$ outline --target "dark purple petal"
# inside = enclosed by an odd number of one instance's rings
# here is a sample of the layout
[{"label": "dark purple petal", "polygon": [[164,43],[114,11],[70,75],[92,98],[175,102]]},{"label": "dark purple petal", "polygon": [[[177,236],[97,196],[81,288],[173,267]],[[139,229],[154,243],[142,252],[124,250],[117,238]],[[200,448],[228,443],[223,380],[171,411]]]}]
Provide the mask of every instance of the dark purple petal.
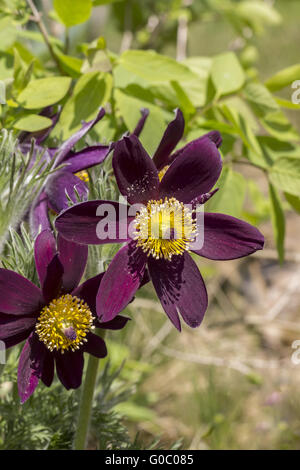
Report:
[{"label": "dark purple petal", "polygon": [[140,110],[142,116],[138,122],[137,126],[136,127],[133,132],[134,135],[138,137],[141,133],[144,127],[146,120],[149,115],[149,111],[147,108],[143,108]]},{"label": "dark purple petal", "polygon": [[153,160],[156,166],[159,170],[169,163],[169,157],[171,153],[175,148],[182,137],[184,132],[184,118],[182,112],[177,108],[175,119],[169,123],[160,143],[153,157]]},{"label": "dark purple petal", "polygon": [[43,305],[43,300],[41,290],[27,279],[20,275],[10,270],[0,269],[0,312],[7,314],[20,315],[27,315],[33,314],[40,309],[41,305]]},{"label": "dark purple petal", "polygon": [[263,248],[264,242],[264,237],[258,229],[247,223],[231,216],[217,213],[204,213],[204,244],[202,249],[193,251],[199,255],[212,260],[229,260],[243,257]]},{"label": "dark purple petal", "polygon": [[53,234],[50,230],[45,230],[40,233],[36,239],[34,247],[35,263],[40,282],[41,287],[43,288],[44,283],[47,273],[47,268],[50,263],[54,257],[57,251],[56,246],[56,241]]},{"label": "dark purple petal", "polygon": [[36,321],[36,317],[23,317],[13,315],[5,314],[0,314],[0,340],[4,341],[6,347],[10,347],[11,345],[16,344],[22,341],[22,339],[20,340],[18,339],[24,337],[24,339],[28,337],[35,325]]},{"label": "dark purple petal", "polygon": [[[36,143],[34,146],[32,156],[28,166],[27,171],[31,169],[34,165],[36,163],[37,157],[38,155],[39,157],[39,162],[38,166],[44,163],[39,170],[41,173],[43,169],[45,169],[46,165],[50,163],[52,156],[49,150],[41,146]],[[25,155],[27,155],[31,150],[31,143],[28,142],[26,143],[19,144],[19,148],[21,152]]]},{"label": "dark purple petal", "polygon": [[56,366],[57,374],[59,379],[64,386],[67,390],[72,389],[76,389],[81,385],[84,362],[83,351],[79,350],[74,352],[68,351],[63,354],[59,353],[59,352],[55,354]]},{"label": "dark purple petal", "polygon": [[[221,146],[222,142],[222,137],[219,131],[211,131],[206,134],[200,137],[193,142],[197,141],[201,143],[202,141],[206,141],[208,139],[215,144],[218,149]],[[171,155],[170,155],[168,163],[169,165],[181,155],[187,149],[185,148],[191,144],[189,143],[184,146],[175,152]]]},{"label": "dark purple petal", "polygon": [[22,404],[32,395],[42,375],[44,363],[47,354],[47,350],[43,343],[38,338],[36,334],[32,333],[26,342],[21,353],[18,368],[18,389]]},{"label": "dark purple petal", "polygon": [[166,313],[176,328],[180,331],[180,321],[178,315],[179,312],[184,320],[190,327],[194,328],[200,325],[203,319],[208,303],[206,287],[196,264],[191,257],[186,251],[183,255],[173,256],[172,261],[159,260],[149,257],[148,266],[151,278],[157,294]]},{"label": "dark purple petal", "polygon": [[48,387],[50,387],[53,381],[54,375],[54,359],[53,354],[49,351],[47,351],[45,355],[42,373],[41,378],[42,382]]},{"label": "dark purple petal", "polygon": [[86,266],[88,255],[88,246],[84,245],[79,245],[70,241],[68,241],[59,235],[58,238],[58,245],[59,259],[62,264],[64,272],[63,274],[62,285],[64,292],[70,292],[77,287],[83,275]]},{"label": "dark purple petal", "polygon": [[207,137],[196,140],[186,145],[179,157],[172,163],[162,179],[159,190],[160,192],[160,197],[174,197],[184,203],[188,203],[201,194],[208,193],[215,184],[218,179],[222,169],[222,162],[220,154],[215,144]]},{"label": "dark purple petal", "polygon": [[68,156],[63,163],[67,165],[66,169],[71,172],[74,173],[84,170],[99,164],[103,162],[106,158],[111,150],[111,146],[101,145],[97,145],[88,147],[80,151],[75,153],[71,152]]},{"label": "dark purple petal", "polygon": [[104,117],[105,113],[105,109],[101,108],[96,118],[88,122],[84,122],[80,130],[75,133],[66,141],[62,145],[59,150],[57,157],[56,166],[60,165],[64,160],[77,142],[88,133],[91,128]]},{"label": "dark purple petal", "polygon": [[88,333],[87,338],[86,336],[87,341],[84,345],[82,349],[83,351],[88,353],[98,358],[103,358],[107,356],[107,350],[106,345],[103,339],[100,337],[92,333]]},{"label": "dark purple petal", "polygon": [[103,278],[104,273],[100,273],[100,274],[94,277],[89,279],[82,284],[73,291],[72,295],[73,295],[85,301],[88,305],[92,313],[96,316],[96,298],[102,278]]},{"label": "dark purple petal", "polygon": [[102,322],[102,323],[97,320],[96,321],[95,325],[99,328],[104,329],[115,330],[119,330],[124,328],[128,321],[130,321],[130,318],[122,316],[123,315],[117,315],[113,320],[106,322]]},{"label": "dark purple petal", "polygon": [[212,191],[204,194],[202,194],[192,200],[191,203],[193,207],[193,209],[196,209],[197,205],[202,205],[206,203],[219,189],[220,188],[217,188]]},{"label": "dark purple petal", "polygon": [[57,253],[47,267],[47,271],[43,285],[43,295],[45,303],[47,304],[49,303],[58,296],[61,290],[64,270]]},{"label": "dark purple petal", "polygon": [[54,211],[58,213],[65,209],[69,207],[67,193],[69,197],[75,204],[77,201],[76,192],[80,197],[81,199],[87,197],[88,189],[85,183],[71,172],[66,170],[62,170],[57,172],[49,178],[45,188],[45,191],[48,197],[49,204]]},{"label": "dark purple petal", "polygon": [[131,217],[127,217],[128,209],[126,205],[111,201],[102,201],[98,200],[80,203],[68,209],[58,216],[55,224],[58,231],[62,236],[68,240],[81,244],[92,244],[123,243],[130,239],[128,232],[128,224],[134,219]]},{"label": "dark purple petal", "polygon": [[126,136],[116,144],[113,156],[113,166],[116,178],[120,191],[128,200],[130,204],[139,203],[146,203],[151,199],[157,199],[159,182],[157,170],[152,160],[143,147],[139,140],[134,134],[130,136]]},{"label": "dark purple petal", "polygon": [[29,220],[31,233],[34,238],[40,231],[47,230],[51,230],[51,226],[50,221],[48,215],[48,197],[46,193],[42,192],[34,202],[30,210]]},{"label": "dark purple petal", "polygon": [[101,322],[108,322],[118,315],[128,304],[132,299],[139,287],[144,274],[147,258],[141,249],[137,248],[135,242],[131,242],[120,249],[113,259],[103,277],[97,296],[97,313]]}]

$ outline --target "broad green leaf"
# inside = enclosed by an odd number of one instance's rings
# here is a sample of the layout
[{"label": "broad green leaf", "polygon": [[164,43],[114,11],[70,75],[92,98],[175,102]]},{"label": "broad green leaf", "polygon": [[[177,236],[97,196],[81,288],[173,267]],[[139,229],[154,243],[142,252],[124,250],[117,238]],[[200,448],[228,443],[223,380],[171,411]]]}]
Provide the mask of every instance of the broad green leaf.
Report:
[{"label": "broad green leaf", "polygon": [[294,65],[284,69],[277,73],[265,82],[265,86],[272,92],[280,90],[283,88],[288,86],[292,83],[300,78],[300,64],[295,64],[297,65]]},{"label": "broad green leaf", "polygon": [[300,214],[300,197],[296,196],[293,195],[286,192],[285,191],[284,195],[286,199],[290,205],[296,212]]},{"label": "broad green leaf", "polygon": [[174,81],[171,81],[171,84],[176,93],[177,97],[179,101],[179,106],[185,116],[187,116],[195,114],[196,110],[193,104],[190,100],[186,92],[185,91],[178,82]]},{"label": "broad green leaf", "polygon": [[151,82],[177,81],[185,81],[192,80],[196,78],[195,74],[187,67],[171,58],[157,53],[153,51],[148,51],[130,50],[124,52],[121,56],[119,62],[122,65],[129,71]]},{"label": "broad green leaf", "polygon": [[274,164],[270,169],[269,175],[271,183],[279,189],[288,193],[300,197],[300,158],[288,157],[280,157]]},{"label": "broad green leaf", "polygon": [[300,110],[300,104],[296,104],[292,102],[291,101],[276,97],[275,99],[278,105],[281,107],[288,109],[296,110]]},{"label": "broad green leaf", "polygon": [[51,126],[52,125],[52,121],[48,118],[43,116],[31,114],[21,118],[14,123],[14,128],[18,129],[19,130],[30,132],[36,132],[47,128]]},{"label": "broad green leaf", "polygon": [[228,106],[228,108],[232,110],[236,110],[247,122],[251,128],[255,132],[259,130],[259,125],[256,118],[251,109],[250,106],[248,106],[246,101],[242,99],[238,96],[231,96],[221,101],[223,103]]},{"label": "broad green leaf", "polygon": [[63,139],[67,138],[80,128],[82,120],[89,121],[95,117],[100,107],[107,103],[111,95],[112,81],[111,75],[97,72],[84,74],[80,77],[75,85],[73,93],[63,108],[58,124],[53,135],[58,136],[61,131]]},{"label": "broad green leaf", "polygon": [[273,229],[274,237],[280,263],[284,262],[284,251],[285,229],[285,217],[284,212],[280,198],[274,186],[270,182],[269,187],[269,193],[271,204],[271,217]]},{"label": "broad green leaf", "polygon": [[91,14],[93,5],[91,0],[54,0],[53,5],[56,12],[60,19],[66,27],[70,27],[84,22],[88,20]]},{"label": "broad green leaf", "polygon": [[270,114],[261,120],[263,127],[274,137],[279,140],[284,141],[300,141],[300,136],[299,132],[295,129],[282,111],[278,111],[278,112]]},{"label": "broad green leaf", "polygon": [[124,120],[127,127],[130,132],[134,130],[141,115],[140,110],[145,107],[149,109],[150,115],[146,121],[145,125],[140,137],[142,143],[151,156],[156,149],[159,143],[166,126],[164,116],[160,108],[153,104],[136,97],[127,94],[119,89],[115,91],[116,108]]},{"label": "broad green leaf", "polygon": [[83,62],[83,60],[76,57],[71,56],[61,53],[57,47],[55,52],[57,57],[64,72],[68,74],[70,77],[74,78],[78,78],[81,74],[81,69]]},{"label": "broad green leaf", "polygon": [[233,52],[226,52],[215,57],[212,64],[211,71],[211,77],[214,85],[216,89],[218,95],[224,95],[239,90],[243,85],[245,81],[245,75],[244,71],[239,62],[236,56]]},{"label": "broad green leaf", "polygon": [[16,39],[17,35],[17,31],[10,17],[5,17],[0,19],[0,50],[2,51],[6,51],[13,44]]},{"label": "broad green leaf", "polygon": [[246,181],[244,177],[227,166],[223,170],[220,178],[216,186],[219,190],[206,204],[206,209],[213,212],[224,213],[231,215],[235,217],[239,217],[242,211],[246,193]]},{"label": "broad green leaf", "polygon": [[257,139],[260,146],[265,156],[267,162],[269,162],[270,166],[278,159],[281,157],[300,157],[300,146],[294,143],[290,142],[280,141],[274,137],[268,136],[258,136]]},{"label": "broad green leaf", "polygon": [[209,76],[212,62],[212,58],[202,57],[192,57],[187,59],[182,62],[185,65],[190,68],[191,71],[197,75],[197,79],[191,81],[185,82],[184,90],[188,97],[195,107],[200,107],[204,106],[207,100],[208,86]]},{"label": "broad green leaf", "polygon": [[48,77],[43,79],[32,80],[23,91],[22,91],[18,97],[18,101],[20,105],[26,109],[34,109],[43,108],[56,103],[63,99],[68,91],[71,84],[71,77]]},{"label": "broad green leaf", "polygon": [[236,6],[236,13],[240,16],[245,20],[255,24],[257,22],[265,24],[276,25],[281,23],[281,15],[270,5],[264,2],[255,0],[246,0],[239,2]]},{"label": "broad green leaf", "polygon": [[275,112],[279,110],[279,106],[271,94],[266,87],[259,83],[248,83],[244,89],[244,93],[247,100],[249,101],[257,115],[262,117],[270,113]]}]

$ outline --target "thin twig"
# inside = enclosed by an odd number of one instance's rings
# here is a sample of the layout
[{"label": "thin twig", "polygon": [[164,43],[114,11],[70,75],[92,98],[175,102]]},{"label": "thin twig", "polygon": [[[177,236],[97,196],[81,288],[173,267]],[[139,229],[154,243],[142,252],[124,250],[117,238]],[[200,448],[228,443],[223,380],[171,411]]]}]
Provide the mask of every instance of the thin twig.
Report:
[{"label": "thin twig", "polygon": [[50,54],[55,62],[60,72],[63,73],[60,63],[54,51],[50,41],[49,36],[43,21],[41,17],[41,14],[37,9],[35,5],[32,0],[26,0],[28,5],[30,8],[33,14],[33,19],[36,23],[40,31],[49,50]]}]

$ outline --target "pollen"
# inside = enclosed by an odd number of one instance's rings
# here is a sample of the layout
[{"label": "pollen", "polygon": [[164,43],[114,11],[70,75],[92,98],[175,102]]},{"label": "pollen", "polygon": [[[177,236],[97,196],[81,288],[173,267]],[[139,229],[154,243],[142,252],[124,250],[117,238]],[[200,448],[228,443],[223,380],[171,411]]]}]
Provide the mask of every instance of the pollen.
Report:
[{"label": "pollen", "polygon": [[80,171],[76,173],[75,172],[75,176],[76,176],[84,182],[87,183],[89,182],[89,176],[87,172],[88,171],[83,170],[81,171]]},{"label": "pollen", "polygon": [[46,346],[51,351],[57,350],[63,353],[68,350],[74,351],[79,349],[87,340],[86,337],[88,332],[94,328],[93,323],[94,318],[87,304],[82,300],[69,294],[66,294],[54,300],[42,310],[38,319],[36,326],[36,332],[39,338]]},{"label": "pollen", "polygon": [[167,171],[169,167],[169,165],[164,166],[159,172],[158,175],[159,181],[161,181]]},{"label": "pollen", "polygon": [[163,258],[170,261],[174,255],[182,255],[185,251],[189,249],[190,244],[195,240],[197,233],[196,223],[193,219],[193,211],[175,198],[166,198],[163,200],[152,200],[148,202],[147,206],[142,208],[137,214],[134,223],[134,230],[133,235],[135,240],[137,240],[137,246],[141,247],[146,254],[157,259]]}]

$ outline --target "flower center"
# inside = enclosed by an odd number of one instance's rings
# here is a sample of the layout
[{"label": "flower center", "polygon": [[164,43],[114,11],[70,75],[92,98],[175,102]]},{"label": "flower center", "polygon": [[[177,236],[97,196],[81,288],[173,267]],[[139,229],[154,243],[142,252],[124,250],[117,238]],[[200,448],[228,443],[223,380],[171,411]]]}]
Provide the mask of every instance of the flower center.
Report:
[{"label": "flower center", "polygon": [[89,176],[87,172],[88,171],[83,170],[81,171],[80,171],[76,173],[75,172],[75,176],[76,176],[84,182],[87,183],[89,182]]},{"label": "flower center", "polygon": [[87,333],[93,328],[93,316],[87,304],[82,300],[69,294],[66,294],[54,300],[42,310],[38,319],[36,326],[36,331],[40,339],[50,351],[60,350],[63,354],[65,350],[70,350],[74,351],[80,347],[85,342]]},{"label": "flower center", "polygon": [[189,249],[189,244],[195,240],[197,230],[195,221],[193,221],[192,210],[186,207],[175,198],[166,198],[163,200],[152,200],[148,202],[147,206],[142,208],[137,214],[134,223],[135,230],[133,239],[137,240],[137,245],[149,256],[151,255],[157,259],[163,258],[170,261],[173,255],[180,255]]}]

